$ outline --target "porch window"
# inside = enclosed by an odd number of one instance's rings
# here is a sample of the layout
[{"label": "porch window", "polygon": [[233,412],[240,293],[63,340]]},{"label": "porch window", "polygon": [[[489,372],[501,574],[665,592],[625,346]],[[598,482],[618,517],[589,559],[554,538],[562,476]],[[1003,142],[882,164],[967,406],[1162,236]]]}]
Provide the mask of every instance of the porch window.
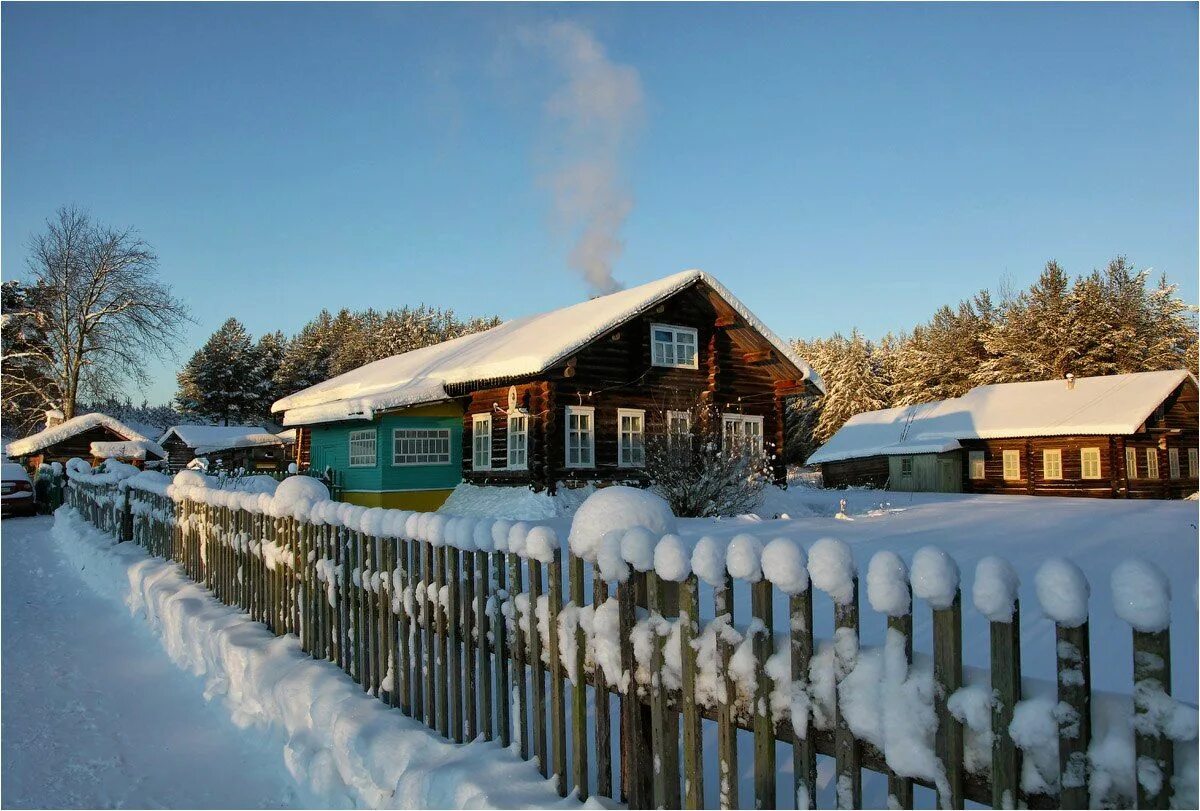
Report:
[{"label": "porch window", "polygon": [[509,469],[520,470],[526,470],[528,463],[528,415],[509,415],[507,422],[507,457]]},{"label": "porch window", "polygon": [[1084,479],[1101,479],[1101,471],[1100,452],[1099,448],[1081,448],[1081,477]]},{"label": "porch window", "polygon": [[565,424],[566,468],[589,468],[594,466],[594,449],[595,439],[594,424],[595,408],[588,406],[567,406]]},{"label": "porch window", "polygon": [[393,466],[431,465],[450,464],[451,459],[450,446],[450,429],[395,429],[393,433]]},{"label": "porch window", "polygon": [[1046,480],[1063,480],[1061,449],[1047,449],[1043,451],[1043,475]]},{"label": "porch window", "polygon": [[645,411],[635,409],[618,409],[619,450],[618,463],[619,467],[642,467],[645,463],[645,448],[644,439]]},{"label": "porch window", "polygon": [[491,414],[475,414],[472,419],[472,466],[474,470],[491,470],[491,435],[492,421]]},{"label": "porch window", "polygon": [[696,329],[685,327],[660,324],[651,324],[651,356],[653,366],[698,369],[697,349],[698,334]]},{"label": "porch window", "polygon": [[985,465],[985,455],[984,451],[969,451],[969,464],[970,478],[975,479],[982,479],[986,478]]},{"label": "porch window", "polygon": [[1159,478],[1159,468],[1157,450],[1156,448],[1147,448],[1145,453],[1146,455],[1146,477],[1150,479],[1155,479]]},{"label": "porch window", "polygon": [[1180,457],[1178,448],[1168,448],[1168,455],[1169,477],[1172,479],[1177,479],[1181,477]]},{"label": "porch window", "polygon": [[1003,467],[1003,479],[1010,481],[1018,480],[1021,478],[1020,463],[1020,458],[1021,452],[1018,450],[1004,450],[1002,453]]},{"label": "porch window", "polygon": [[723,415],[723,433],[725,448],[728,451],[741,453],[748,452],[754,455],[761,455],[763,451],[763,423],[765,419],[761,416],[739,415]]},{"label": "porch window", "polygon": [[377,459],[377,433],[375,429],[361,430],[351,431],[349,435],[349,467],[375,467]]},{"label": "porch window", "polygon": [[1127,479],[1134,479],[1138,478],[1137,452],[1135,448],[1127,447],[1125,450],[1126,472]]}]

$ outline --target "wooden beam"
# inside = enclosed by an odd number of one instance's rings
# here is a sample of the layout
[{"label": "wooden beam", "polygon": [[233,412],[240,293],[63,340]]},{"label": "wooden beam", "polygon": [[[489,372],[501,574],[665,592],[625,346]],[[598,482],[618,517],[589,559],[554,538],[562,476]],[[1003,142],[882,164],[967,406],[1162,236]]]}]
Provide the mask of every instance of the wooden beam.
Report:
[{"label": "wooden beam", "polygon": [[776,362],[777,358],[774,351],[769,349],[760,349],[743,352],[742,359],[745,364],[752,365],[756,365],[767,364]]},{"label": "wooden beam", "polygon": [[729,328],[737,326],[737,320],[736,315],[732,313],[726,314],[719,314],[713,323],[716,328]]}]

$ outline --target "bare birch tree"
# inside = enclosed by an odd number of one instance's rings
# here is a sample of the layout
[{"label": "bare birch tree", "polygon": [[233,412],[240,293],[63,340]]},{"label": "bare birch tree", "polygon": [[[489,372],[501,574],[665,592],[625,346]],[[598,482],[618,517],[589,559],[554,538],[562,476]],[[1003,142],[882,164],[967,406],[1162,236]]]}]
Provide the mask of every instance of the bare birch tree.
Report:
[{"label": "bare birch tree", "polygon": [[33,237],[28,258],[32,312],[22,315],[35,321],[42,340],[21,345],[19,357],[3,357],[4,399],[21,396],[41,404],[43,408],[59,408],[67,419],[73,417],[81,397],[100,399],[115,394],[127,380],[142,385],[149,381],[145,366],[150,358],[173,357],[182,326],[189,320],[188,309],[159,278],[156,254],[132,229],[116,229],[94,222],[85,211],[66,206],[49,219],[43,232]]}]

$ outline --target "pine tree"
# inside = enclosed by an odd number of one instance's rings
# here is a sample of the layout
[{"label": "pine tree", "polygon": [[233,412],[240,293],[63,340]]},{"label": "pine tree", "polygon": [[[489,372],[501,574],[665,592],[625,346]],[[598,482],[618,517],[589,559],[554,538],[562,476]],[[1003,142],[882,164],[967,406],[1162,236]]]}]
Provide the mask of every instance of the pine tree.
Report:
[{"label": "pine tree", "polygon": [[192,357],[178,376],[179,389],[176,398],[180,410],[191,416],[218,421],[225,425],[257,417],[261,399],[260,388],[256,380],[257,357],[249,334],[237,319],[229,318]]},{"label": "pine tree", "polygon": [[255,364],[254,381],[258,388],[256,411],[259,421],[272,421],[270,406],[283,395],[275,383],[279,369],[288,347],[288,343],[281,330],[263,334],[254,346]]},{"label": "pine tree", "polygon": [[826,391],[823,405],[815,429],[815,437],[822,442],[826,441],[849,419],[856,414],[888,407],[887,391],[882,381],[875,373],[872,360],[872,347],[855,328],[848,340],[836,334],[833,339],[833,357],[830,363],[830,377],[825,379]]},{"label": "pine tree", "polygon": [[282,396],[286,396],[330,378],[330,361],[334,351],[333,332],[334,317],[326,310],[322,310],[317,317],[307,323],[288,344],[273,380],[275,390]]}]

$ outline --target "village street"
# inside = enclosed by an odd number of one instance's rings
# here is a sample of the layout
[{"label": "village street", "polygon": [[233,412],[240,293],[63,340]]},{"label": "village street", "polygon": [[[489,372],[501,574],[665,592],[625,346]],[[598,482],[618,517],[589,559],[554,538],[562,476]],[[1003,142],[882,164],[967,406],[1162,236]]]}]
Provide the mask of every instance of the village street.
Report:
[{"label": "village street", "polygon": [[3,660],[2,753],[4,778],[1,803],[6,807],[305,807],[313,804],[288,774],[278,744],[268,746],[269,736],[256,729],[237,729],[220,703],[205,701],[201,680],[176,668],[144,624],[133,619],[124,607],[93,592],[71,569],[50,538],[51,517],[5,519],[2,530],[3,580]]}]

